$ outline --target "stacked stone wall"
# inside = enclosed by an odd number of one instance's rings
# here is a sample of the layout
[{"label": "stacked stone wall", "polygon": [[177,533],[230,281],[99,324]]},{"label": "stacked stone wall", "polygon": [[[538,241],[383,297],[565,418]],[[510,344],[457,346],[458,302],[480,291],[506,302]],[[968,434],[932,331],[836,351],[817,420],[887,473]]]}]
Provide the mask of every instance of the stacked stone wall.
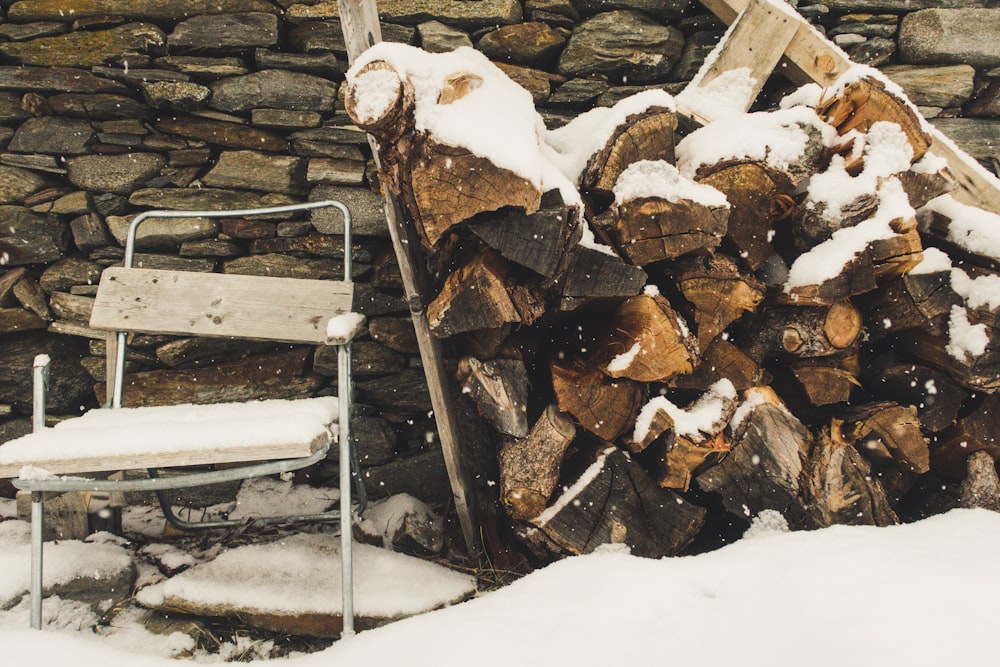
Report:
[{"label": "stacked stone wall", "polygon": [[[341,199],[355,212],[357,238],[352,248],[361,311],[369,317],[368,331],[355,345],[355,371],[361,408],[356,426],[370,488],[377,493],[408,491],[429,500],[447,498],[448,485],[433,425],[430,403],[385,223],[368,146],[343,111],[341,88],[347,64],[335,1],[251,0],[23,0],[0,3],[0,310],[0,442],[29,430],[31,358],[45,352],[55,360],[49,402],[55,420],[98,406],[104,372],[103,335],[86,327],[101,270],[122,260],[124,231],[132,216],[145,208],[249,207],[330,198]],[[505,0],[451,1],[383,0],[383,37],[440,52],[468,45],[483,51],[531,93],[548,127],[557,127],[582,112],[651,86],[679,92],[726,29],[697,2],[682,0]],[[905,88],[924,113],[990,169],[1000,155],[1000,3],[974,0],[830,0],[791,3],[858,62],[881,68]],[[132,342],[127,395],[147,402],[217,400],[318,395],[331,391],[337,363],[331,350],[137,335]],[[192,218],[151,223],[140,233],[138,262],[149,267],[335,279],[340,275],[344,249],[338,213],[325,210],[295,217],[247,220]],[[780,82],[771,83],[764,96],[783,93]]]}]

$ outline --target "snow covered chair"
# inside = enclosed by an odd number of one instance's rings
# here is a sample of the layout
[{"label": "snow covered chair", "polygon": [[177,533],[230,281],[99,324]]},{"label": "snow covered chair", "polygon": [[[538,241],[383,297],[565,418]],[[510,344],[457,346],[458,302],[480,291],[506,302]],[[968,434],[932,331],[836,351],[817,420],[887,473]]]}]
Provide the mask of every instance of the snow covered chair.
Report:
[{"label": "snow covered chair", "polygon": [[[186,522],[175,516],[165,498],[164,490],[206,485],[296,470],[323,460],[336,440],[339,444],[340,469],[340,509],[317,515],[276,517],[262,522],[340,521],[342,558],[344,634],[353,632],[351,552],[352,476],[360,512],[366,499],[357,469],[357,457],[351,445],[350,422],[352,385],[350,369],[350,342],[363,327],[364,317],[354,312],[351,267],[351,213],[345,205],[331,200],[268,208],[206,211],[147,211],[136,216],[128,229],[123,266],[104,270],[90,320],[91,328],[113,332],[108,338],[108,387],[113,387],[108,406],[45,429],[44,420],[48,359],[43,356],[35,360],[35,399],[34,432],[0,446],[0,478],[11,477],[16,487],[31,492],[32,553],[31,558],[31,626],[41,628],[43,537],[43,495],[47,492],[84,491],[156,491],[167,519],[185,529],[225,527],[236,521]],[[337,397],[129,408],[122,407],[127,334],[132,332],[237,338],[317,345],[335,345],[338,349]],[[133,268],[136,232],[141,222],[153,218],[254,216],[311,209],[334,206],[344,215],[344,281],[316,280]],[[108,471],[147,469],[149,478],[116,481],[106,478]],[[165,467],[183,473],[161,477],[157,471]]]}]

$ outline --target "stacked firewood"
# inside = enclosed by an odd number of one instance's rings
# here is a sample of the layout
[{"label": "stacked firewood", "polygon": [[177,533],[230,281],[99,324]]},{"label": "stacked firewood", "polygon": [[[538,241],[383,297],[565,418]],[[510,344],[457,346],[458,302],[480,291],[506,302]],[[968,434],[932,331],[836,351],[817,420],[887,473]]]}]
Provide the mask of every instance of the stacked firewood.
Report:
[{"label": "stacked firewood", "polygon": [[[728,117],[696,130],[665,95],[620,102],[614,126],[567,188],[553,188],[436,134],[422,105],[453,105],[490,87],[476,68],[438,77],[437,97],[427,98],[428,83],[393,52],[354,67],[347,93],[347,111],[378,140],[381,184],[398,196],[419,234],[437,288],[426,310],[432,334],[447,341],[455,359],[455,380],[496,435],[500,502],[527,544],[557,553],[583,553],[607,542],[628,544],[638,555],[678,554],[702,530],[709,505],[748,519],[767,509],[780,512],[794,529],[842,523],[884,525],[900,521],[902,504],[926,475],[964,478],[966,457],[979,450],[1000,454],[996,436],[1000,300],[994,255],[971,244],[963,214],[999,217],[940,197],[957,186],[946,167],[929,153],[923,121],[899,91],[872,72],[862,72],[825,91],[800,91],[783,109]],[[595,116],[575,120],[593,131]],[[559,130],[562,144],[573,131],[572,124]],[[541,129],[539,144],[556,134]]]}]

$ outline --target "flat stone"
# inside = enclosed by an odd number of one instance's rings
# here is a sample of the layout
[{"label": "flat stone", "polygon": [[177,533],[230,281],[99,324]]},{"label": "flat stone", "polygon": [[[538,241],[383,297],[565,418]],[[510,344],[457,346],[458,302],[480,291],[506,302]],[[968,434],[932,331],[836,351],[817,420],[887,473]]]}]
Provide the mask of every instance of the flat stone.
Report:
[{"label": "flat stone", "polygon": [[102,269],[98,264],[78,257],[68,257],[48,266],[39,279],[40,286],[47,292],[69,292],[74,286],[83,285],[96,285],[99,281]]},{"label": "flat stone", "polygon": [[379,289],[369,283],[360,282],[355,284],[354,307],[356,311],[369,317],[390,314],[396,314],[408,312],[408,307],[400,285],[398,293],[388,293]]},{"label": "flat stone", "polygon": [[63,195],[52,201],[32,207],[33,211],[39,213],[54,213],[62,215],[78,215],[86,213],[93,210],[93,203],[89,192],[83,191],[78,191]]},{"label": "flat stone", "polygon": [[300,220],[293,220],[281,222],[277,224],[277,237],[292,237],[305,236],[314,230],[308,221]]},{"label": "flat stone", "polygon": [[[330,185],[319,185],[310,192],[310,200],[315,201],[331,199],[344,203],[352,213],[352,232],[359,236],[389,236],[382,197],[366,188],[361,188]],[[314,227],[321,233],[338,235],[343,233],[343,218],[341,213],[331,207],[310,210],[310,219]]]},{"label": "flat stone", "polygon": [[180,116],[161,120],[154,126],[161,132],[178,135],[185,138],[194,139],[226,148],[259,150],[284,154],[287,150],[287,140],[272,132],[235,123],[191,116]]},{"label": "flat stone", "polygon": [[12,333],[46,329],[49,325],[49,321],[43,318],[30,310],[18,307],[12,308],[6,308],[0,307],[0,333]]},{"label": "flat stone", "polygon": [[117,155],[85,155],[67,160],[69,181],[79,188],[87,190],[127,195],[159,174],[166,164],[166,160],[161,154],[140,152]]},{"label": "flat stone", "polygon": [[134,260],[134,267],[174,271],[207,272],[214,272],[216,263],[214,259],[192,258],[185,258],[170,254],[136,253]]},{"label": "flat stone", "polygon": [[88,146],[96,137],[93,127],[85,120],[51,116],[26,119],[19,127],[8,146],[8,150],[23,153],[37,153],[61,155],[80,155],[87,152]]},{"label": "flat stone", "polygon": [[[204,217],[183,218],[150,218],[141,223],[136,232],[136,247],[144,250],[177,250],[183,242],[210,238],[218,235],[219,225],[215,219]],[[106,220],[107,226],[119,245],[124,245],[128,228],[134,216],[109,216]]]},{"label": "flat stone", "polygon": [[608,90],[609,84],[605,79],[575,78],[559,86],[548,98],[547,104],[552,106],[589,109],[595,100]]},{"label": "flat stone", "polygon": [[883,67],[881,71],[903,88],[909,98],[916,104],[921,106],[950,107],[960,106],[970,99],[974,88],[975,69],[968,65],[957,65],[933,67],[899,65]]},{"label": "flat stone", "polygon": [[77,217],[70,221],[70,227],[73,238],[74,244],[79,250],[86,252],[114,243],[114,240],[110,234],[104,221],[98,214],[91,212]]},{"label": "flat stone", "polygon": [[366,490],[371,497],[379,498],[404,493],[411,495],[427,503],[434,503],[446,501],[452,497],[451,489],[443,456],[439,449],[426,452],[395,460],[385,465],[364,469],[362,475]]},{"label": "flat stone", "polygon": [[295,111],[279,109],[253,109],[251,113],[251,124],[255,126],[286,130],[293,130],[318,127],[323,123],[321,114],[311,111]]},{"label": "flat stone", "polygon": [[[195,615],[231,617],[281,635],[338,636],[342,630],[340,578],[329,574],[339,572],[338,537],[328,534],[297,534],[270,544],[254,544],[224,551],[213,561],[193,567],[163,582],[141,589],[136,600],[144,606]],[[357,596],[354,603],[355,624],[358,629],[367,629],[463,600],[476,592],[474,577],[455,572],[433,563],[378,547],[358,543],[354,545],[354,578],[369,594]],[[410,593],[394,614],[386,614],[379,601],[394,594],[404,583]],[[209,581],[215,590],[225,589],[217,601],[206,603],[200,593]],[[248,562],[267,562],[268,567],[249,573],[244,565]],[[296,611],[290,612],[284,604],[273,605],[267,601],[295,600]]]},{"label": "flat stone", "polygon": [[928,9],[906,15],[901,22],[898,39],[901,59],[904,63],[917,64],[966,64],[978,67],[992,67],[1000,64],[1000,40],[996,39],[1000,31],[1000,9]]},{"label": "flat stone", "polygon": [[64,21],[68,15],[80,19],[113,15],[128,19],[164,22],[174,22],[199,14],[223,14],[245,12],[265,12],[276,13],[280,10],[267,0],[19,0],[10,7],[7,13],[9,19],[19,22],[36,21]]},{"label": "flat stone", "polygon": [[230,360],[238,359],[272,350],[277,347],[275,343],[268,341],[253,341],[222,338],[184,338],[171,341],[156,347],[156,358],[162,363],[170,368],[181,369],[199,367]]},{"label": "flat stone", "polygon": [[223,262],[223,273],[246,275],[260,275],[280,277],[303,278],[326,280],[343,280],[343,261],[323,258],[302,258],[279,254],[262,254],[249,256]]},{"label": "flat stone", "polygon": [[66,92],[120,92],[126,89],[120,84],[73,67],[28,68],[16,66],[0,66],[0,89],[9,90],[51,92],[61,93]]},{"label": "flat stone", "polygon": [[366,162],[362,161],[315,157],[308,160],[306,179],[310,184],[353,185],[363,185],[366,171]]},{"label": "flat stone", "polygon": [[954,118],[937,118],[931,123],[956,143],[958,147],[970,154],[974,158],[982,160],[993,160],[1000,159],[1000,142],[996,141],[1000,133],[1000,120],[995,121],[980,119]]},{"label": "flat stone", "polygon": [[190,210],[241,209],[278,206],[295,203],[290,197],[278,194],[263,194],[216,188],[145,188],[132,193],[128,200],[131,205],[159,209]]},{"label": "flat stone", "polygon": [[566,42],[565,38],[547,24],[538,22],[527,22],[501,27],[484,35],[476,44],[476,48],[492,60],[496,60],[524,65],[538,65],[550,61],[558,56]]},{"label": "flat stone", "polygon": [[257,68],[264,70],[269,69],[286,69],[304,72],[330,78],[342,78],[347,68],[346,61],[339,59],[334,53],[289,53],[273,51],[268,49],[256,49],[254,58]]},{"label": "flat stone", "polygon": [[702,65],[706,57],[711,53],[722,37],[725,31],[698,31],[688,36],[685,42],[684,48],[678,61],[670,73],[670,80],[675,81],[690,81],[696,74]]},{"label": "flat stone", "polygon": [[420,45],[423,50],[433,53],[448,52],[463,46],[472,47],[472,40],[466,32],[437,21],[428,21],[418,24],[417,31]]},{"label": "flat stone", "polygon": [[889,38],[894,36],[898,27],[898,16],[890,14],[873,15],[869,14],[853,14],[842,16],[837,24],[827,32],[827,36],[835,36],[841,34],[857,34],[866,37],[882,37]]},{"label": "flat stone", "polygon": [[316,111],[333,111],[337,97],[338,85],[326,79],[306,73],[275,69],[258,72],[239,77],[224,79],[211,83],[212,95],[210,107],[224,111],[243,111],[261,107],[293,110]]},{"label": "flat stone", "polygon": [[995,117],[1000,116],[1000,80],[993,80],[989,84],[983,91],[981,91],[971,103],[967,104],[964,110],[964,115],[972,117]]},{"label": "flat stone", "polygon": [[181,82],[190,80],[190,76],[181,72],[159,69],[152,69],[133,66],[129,67],[96,66],[90,69],[96,74],[122,83],[131,88],[138,88],[143,82],[160,81]]},{"label": "flat stone", "polygon": [[276,235],[276,224],[272,222],[256,219],[222,218],[220,220],[221,232],[227,236],[238,239],[248,239],[271,238]]},{"label": "flat stone", "polygon": [[44,22],[36,22],[23,24],[7,23],[0,25],[0,38],[10,41],[23,41],[41,37],[57,35],[67,32],[68,27],[64,22],[49,21]]},{"label": "flat stone", "polygon": [[0,92],[0,123],[8,123],[21,121],[31,116],[21,105],[22,94],[11,92]]},{"label": "flat stone", "polygon": [[822,4],[826,6],[831,10],[837,12],[887,12],[900,13],[913,12],[921,9],[934,8],[955,8],[982,7],[984,4],[983,0],[823,0]]},{"label": "flat stone", "polygon": [[346,58],[346,46],[339,20],[329,20],[325,21],[309,21],[296,26],[288,34],[289,42],[294,49],[308,55],[328,53],[343,54]]},{"label": "flat stone", "polygon": [[252,151],[224,151],[219,155],[216,165],[202,177],[202,182],[211,187],[246,189],[293,194],[300,194],[306,192],[305,172],[306,162],[301,158],[284,155],[276,155]]},{"label": "flat stone", "polygon": [[48,101],[54,112],[60,115],[97,120],[144,119],[150,114],[148,108],[138,101],[125,96],[107,93],[86,94],[76,93],[65,93],[50,97]]},{"label": "flat stone", "polygon": [[8,166],[0,166],[0,204],[23,203],[28,196],[48,186],[48,180],[32,171]]},{"label": "flat stone", "polygon": [[25,308],[31,311],[43,320],[50,321],[54,319],[49,307],[45,292],[41,288],[37,281],[29,277],[25,277],[14,286],[14,294],[20,304]]},{"label": "flat stone", "polygon": [[66,250],[69,239],[69,228],[55,216],[36,214],[25,208],[17,206],[0,206],[0,218],[3,222],[0,226],[0,245],[7,256],[5,264],[11,266],[53,262],[61,258]]},{"label": "flat stone", "polygon": [[665,79],[679,58],[684,44],[683,34],[675,28],[662,25],[635,11],[622,10],[599,14],[577,26],[560,58],[558,67],[559,73],[568,76],[583,76],[593,73],[605,74],[612,80],[624,80],[635,83],[647,83]]},{"label": "flat stone", "polygon": [[[279,235],[274,238],[253,240],[250,245],[250,253],[255,254],[283,253],[340,259],[344,258],[344,246],[343,239],[338,236],[313,233],[303,236],[282,236],[279,224]],[[371,252],[361,244],[352,244],[352,258],[357,262],[370,262],[372,258]],[[305,226],[310,229],[309,223],[305,222]]]},{"label": "flat stone", "polygon": [[[367,135],[354,125],[343,126],[327,125],[322,127],[293,133],[288,137],[295,142],[306,141],[333,144],[345,144],[344,149],[349,151],[353,146],[367,145]],[[331,155],[331,157],[343,157],[353,159],[353,155],[360,155],[355,152],[350,155]]]},{"label": "flat stone", "polygon": [[145,52],[163,47],[165,40],[165,34],[154,25],[146,23],[131,23],[119,27],[93,32],[81,31],[50,37],[41,37],[25,42],[12,42],[0,45],[0,51],[4,56],[22,64],[46,67],[88,67],[99,65],[134,52]]},{"label": "flat stone", "polygon": [[691,3],[685,0],[574,0],[575,5],[582,15],[588,16],[611,10],[625,9],[636,10],[662,21],[671,22],[680,18],[682,13],[686,11]]},{"label": "flat stone", "polygon": [[[352,344],[352,372],[359,377],[396,373],[403,370],[407,365],[407,360],[404,355],[376,342],[368,340],[355,340]],[[318,373],[332,377],[336,377],[338,368],[337,361],[337,348],[332,346],[318,347],[314,356],[313,370]]]},{"label": "flat stone", "polygon": [[234,49],[243,50],[250,47],[265,47],[275,45],[278,40],[278,17],[272,13],[254,12],[228,14],[196,15],[178,24],[168,38],[171,51],[191,49],[208,51]]},{"label": "flat stone", "polygon": [[243,59],[236,57],[216,57],[175,55],[158,58],[154,61],[156,66],[176,71],[195,78],[204,79],[214,79],[231,76],[237,76],[247,73],[249,69]]},{"label": "flat stone", "polygon": [[142,82],[141,89],[144,98],[149,106],[158,109],[165,109],[184,113],[204,108],[211,95],[211,91],[208,87],[192,82]]},{"label": "flat stone", "polygon": [[181,244],[179,251],[180,257],[205,257],[228,258],[240,256],[244,253],[243,247],[238,243],[234,241],[211,239],[197,241],[187,241]]},{"label": "flat stone", "polygon": [[370,319],[368,325],[368,332],[372,339],[396,351],[407,354],[416,354],[420,351],[411,318],[404,316],[396,316],[392,317],[375,317]]},{"label": "flat stone", "polygon": [[530,93],[535,104],[543,103],[549,98],[551,91],[551,77],[547,72],[537,69],[504,63],[495,63],[508,77]]},{"label": "flat stone", "polygon": [[[382,20],[393,23],[413,25],[435,20],[467,30],[488,26],[513,24],[519,22],[522,17],[521,3],[516,0],[478,0],[474,2],[453,2],[443,3],[432,0],[381,0],[378,5],[379,14]],[[290,20],[320,19],[339,18],[338,3],[332,0],[324,0],[316,3],[293,5],[287,12]]]},{"label": "flat stone", "polygon": [[78,414],[81,405],[94,405],[95,401],[90,377],[78,361],[88,354],[86,342],[82,339],[40,331],[23,333],[10,333],[0,337],[0,358],[3,362],[0,366],[0,402],[11,404],[30,413],[32,394],[31,368],[35,357],[40,354],[48,354],[51,360],[50,376],[47,394],[47,404],[51,414]]},{"label": "flat stone", "polygon": [[896,40],[879,37],[874,37],[862,43],[848,48],[847,52],[853,62],[876,67],[880,67],[892,62],[893,57],[897,50]]}]

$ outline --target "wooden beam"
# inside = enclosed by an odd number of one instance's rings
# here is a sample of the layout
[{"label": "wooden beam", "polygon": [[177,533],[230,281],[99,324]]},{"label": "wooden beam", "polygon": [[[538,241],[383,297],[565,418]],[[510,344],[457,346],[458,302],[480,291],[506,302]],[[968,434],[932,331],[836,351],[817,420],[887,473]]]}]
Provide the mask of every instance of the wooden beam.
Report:
[{"label": "wooden beam", "polygon": [[[431,335],[426,310],[428,290],[428,280],[422,259],[419,255],[420,240],[412,223],[406,219],[398,198],[387,190],[383,190],[385,210],[389,231],[399,266],[421,356],[454,499],[456,511],[469,555],[476,560],[482,553],[478,516],[474,506],[469,474],[464,465],[461,453],[459,431],[455,408],[449,388],[451,381],[445,370],[443,353],[440,340]],[[368,48],[382,40],[375,0],[338,0],[341,24],[351,63]],[[369,134],[369,142],[376,160],[379,152],[373,139]]]},{"label": "wooden beam", "polygon": [[[779,7],[783,0],[701,0],[703,5],[728,24],[735,22],[745,10],[756,11],[752,5],[763,4],[771,6],[773,11],[784,13],[797,26],[794,34],[784,51],[784,56],[777,65],[782,74],[796,84],[816,83],[825,87],[830,85],[854,64],[841,49],[832,43],[789,7]],[[931,128],[928,132],[934,137],[930,151],[946,160],[959,185],[952,194],[958,201],[1000,214],[1000,182],[983,169],[969,156],[959,150],[938,130]],[[736,59],[734,67],[747,66]],[[740,54],[733,51],[732,58],[738,58]]]}]

